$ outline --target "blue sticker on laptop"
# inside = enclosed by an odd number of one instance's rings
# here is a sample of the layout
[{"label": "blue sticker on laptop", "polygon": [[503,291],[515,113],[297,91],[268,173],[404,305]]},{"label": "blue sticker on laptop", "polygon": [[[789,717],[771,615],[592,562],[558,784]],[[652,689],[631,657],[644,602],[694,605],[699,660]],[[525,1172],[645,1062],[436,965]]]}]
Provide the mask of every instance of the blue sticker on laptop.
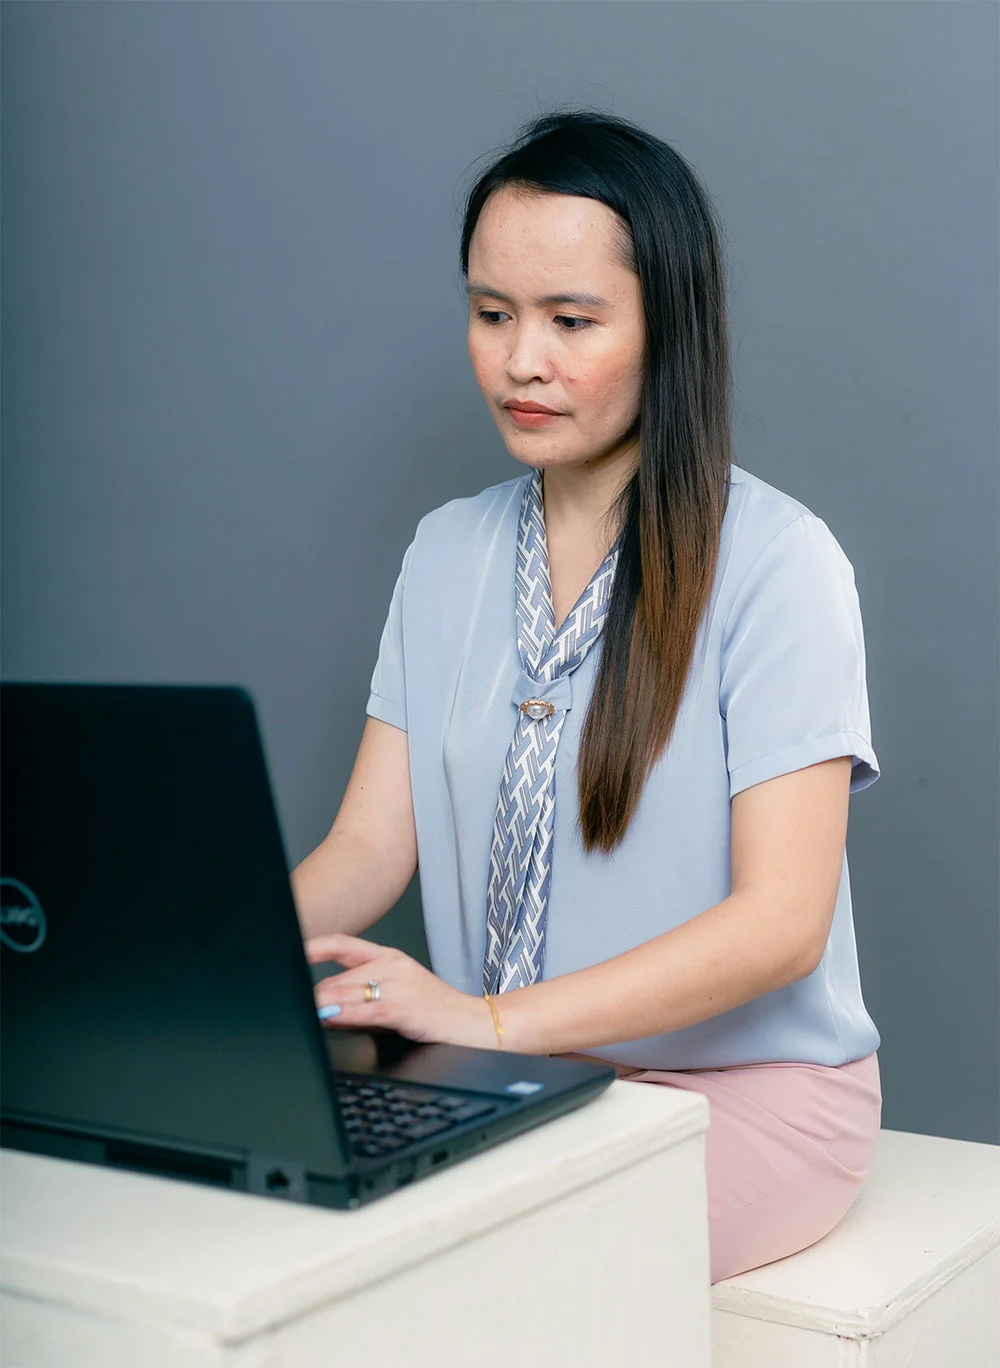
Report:
[{"label": "blue sticker on laptop", "polygon": [[521,1080],[505,1086],[504,1092],[518,1096],[528,1096],[544,1089],[544,1084],[533,1081]]}]

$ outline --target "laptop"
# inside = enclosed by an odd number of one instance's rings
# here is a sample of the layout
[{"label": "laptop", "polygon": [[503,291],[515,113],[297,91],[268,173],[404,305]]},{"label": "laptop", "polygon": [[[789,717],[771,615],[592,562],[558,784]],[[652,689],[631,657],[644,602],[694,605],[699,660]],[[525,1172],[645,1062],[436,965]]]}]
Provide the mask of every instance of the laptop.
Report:
[{"label": "laptop", "polygon": [[601,1063],[409,1042],[393,1032],[361,1033],[330,1029],[319,1020],[253,703],[247,691],[234,687],[7,684],[0,686],[2,757],[0,1144],[43,1154],[322,1206],[354,1208],[583,1104],[610,1084],[616,1071]]}]

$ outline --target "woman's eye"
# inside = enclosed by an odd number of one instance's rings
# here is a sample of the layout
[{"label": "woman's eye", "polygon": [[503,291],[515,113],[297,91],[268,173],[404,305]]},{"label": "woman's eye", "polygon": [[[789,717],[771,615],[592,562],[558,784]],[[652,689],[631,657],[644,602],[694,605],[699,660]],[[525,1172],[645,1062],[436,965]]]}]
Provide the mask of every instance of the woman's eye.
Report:
[{"label": "woman's eye", "polygon": [[497,325],[506,315],[501,311],[480,310],[478,315],[480,319],[490,325]]},{"label": "woman's eye", "polygon": [[562,316],[556,316],[556,321],[567,330],[581,330],[592,325],[592,320],[582,318],[573,316]]}]

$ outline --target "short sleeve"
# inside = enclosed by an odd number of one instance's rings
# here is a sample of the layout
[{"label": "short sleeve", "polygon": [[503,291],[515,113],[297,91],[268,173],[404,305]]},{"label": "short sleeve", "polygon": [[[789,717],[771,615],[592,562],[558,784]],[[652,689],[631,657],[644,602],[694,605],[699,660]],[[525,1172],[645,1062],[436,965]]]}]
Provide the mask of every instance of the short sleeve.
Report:
[{"label": "short sleeve", "polygon": [[366,713],[406,732],[407,726],[403,618],[403,604],[406,576],[412,549],[412,542],[404,555],[401,569],[395,585],[379,646],[379,653],[371,681],[369,698]]},{"label": "short sleeve", "polygon": [[804,514],[776,534],[755,559],[737,590],[722,638],[720,710],[725,722],[730,795],[775,777],[848,753],[853,757],[850,792],[866,788],[879,777],[878,762],[871,743],[862,622],[852,566],[825,523],[813,514]]}]

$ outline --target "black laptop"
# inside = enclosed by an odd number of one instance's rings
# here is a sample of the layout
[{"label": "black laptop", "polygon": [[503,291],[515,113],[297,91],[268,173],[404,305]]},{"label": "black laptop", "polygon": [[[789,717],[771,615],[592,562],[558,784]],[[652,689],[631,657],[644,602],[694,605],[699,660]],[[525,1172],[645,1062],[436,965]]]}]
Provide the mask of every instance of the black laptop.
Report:
[{"label": "black laptop", "polygon": [[605,1089],[615,1070],[596,1063],[409,1042],[394,1033],[363,1034],[332,1030],[319,1021],[253,704],[239,688],[5,684],[0,690],[2,776],[0,1144],[39,1153],[325,1206],[355,1207],[575,1107]]}]

